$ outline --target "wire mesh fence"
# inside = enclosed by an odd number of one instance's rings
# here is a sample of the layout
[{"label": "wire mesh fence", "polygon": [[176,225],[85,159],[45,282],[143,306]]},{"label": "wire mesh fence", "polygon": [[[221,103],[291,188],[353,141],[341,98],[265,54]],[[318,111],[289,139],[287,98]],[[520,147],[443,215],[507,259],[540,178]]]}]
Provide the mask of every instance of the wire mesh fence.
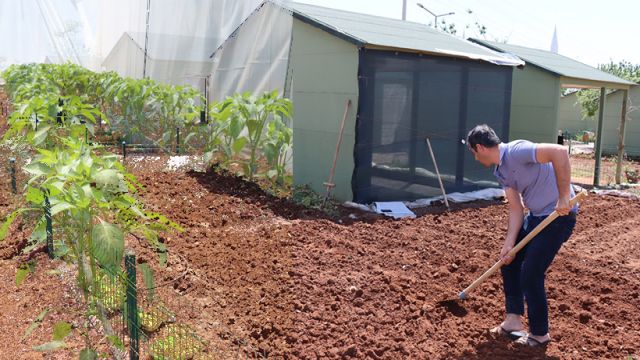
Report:
[{"label": "wire mesh fence", "polygon": [[165,286],[174,286],[170,283],[149,287],[137,287],[141,276],[136,270],[135,255],[127,254],[124,263],[124,268],[116,270],[100,269],[96,297],[106,314],[104,328],[111,329],[113,333],[109,338],[110,343],[130,359],[181,360],[255,359],[267,359],[268,355],[251,345],[247,339],[236,336],[230,331],[221,331],[221,341],[215,344],[206,341],[190,325],[183,323],[167,305],[167,299],[162,299],[158,290]]},{"label": "wire mesh fence", "polygon": [[[586,142],[576,142],[572,141],[566,143],[569,147],[570,154],[571,174],[572,182],[584,185],[594,185],[594,179],[596,168],[596,162],[594,148],[594,144]],[[615,155],[601,155],[599,175],[599,186],[605,186],[617,183],[616,174],[618,163],[618,157]],[[628,183],[632,184],[638,182],[638,175],[640,172],[640,161],[625,155],[622,159],[620,170],[620,183]]]}]

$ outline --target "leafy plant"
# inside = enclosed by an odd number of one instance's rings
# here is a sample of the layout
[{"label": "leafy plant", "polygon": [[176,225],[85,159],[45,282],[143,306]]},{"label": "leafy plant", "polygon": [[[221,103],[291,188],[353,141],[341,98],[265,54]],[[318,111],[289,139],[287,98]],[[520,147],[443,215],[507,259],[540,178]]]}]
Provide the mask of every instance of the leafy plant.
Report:
[{"label": "leafy plant", "polygon": [[[57,253],[78,265],[78,283],[88,307],[86,324],[92,315],[102,316],[97,308],[101,302],[108,308],[117,308],[125,295],[123,289],[118,287],[112,291],[102,283],[101,271],[114,274],[119,271],[124,251],[124,237],[126,232],[141,235],[166,259],[166,248],[158,240],[158,232],[172,228],[181,231],[181,227],[159,214],[147,211],[134,195],[140,186],[135,177],[127,172],[115,155],[107,153],[102,147],[88,143],[88,133],[93,134],[98,120],[101,126],[105,118],[87,87],[98,84],[108,84],[108,88],[99,93],[126,99],[124,108],[119,109],[131,126],[141,124],[147,94],[154,85],[148,82],[115,81],[113,75],[98,76],[74,65],[29,65],[12,67],[2,75],[9,80],[10,95],[17,110],[10,117],[8,130],[3,138],[3,143],[26,144],[34,154],[32,161],[23,168],[30,178],[24,190],[26,206],[9,214],[0,228],[0,241],[5,237],[10,226],[20,214],[30,213],[39,215],[31,237],[32,247],[43,243],[46,238],[46,220],[42,212],[43,204],[50,203],[50,214],[62,244]],[[60,338],[43,345],[37,350],[46,351],[65,346]],[[95,353],[90,347],[88,331],[84,331],[87,347],[83,352],[88,359]],[[100,103],[112,113],[119,113],[112,104]],[[62,325],[57,330],[56,338],[64,337]],[[23,280],[26,275],[23,270],[17,280]],[[135,91],[143,92],[137,98]],[[106,293],[108,297],[100,298]]]},{"label": "leafy plant", "polygon": [[[640,82],[640,64],[633,64],[624,60],[617,63],[611,62],[607,64],[599,64],[597,68],[603,71],[633,82],[636,83]],[[599,104],[600,90],[593,89],[579,90],[577,96],[582,109],[583,118],[587,118],[595,116],[599,110]]]},{"label": "leafy plant", "polygon": [[[205,150],[205,161],[209,162],[213,159],[218,160],[218,165],[223,168],[228,169],[230,164],[237,163],[242,165],[242,174],[252,181],[256,177],[264,177],[269,179],[276,185],[284,186],[291,181],[290,177],[286,175],[286,165],[291,154],[292,136],[292,130],[285,124],[285,120],[291,116],[292,106],[290,100],[279,97],[277,91],[273,91],[257,96],[246,93],[234,95],[217,104],[213,104],[209,115],[213,121],[205,129],[208,135]],[[260,171],[260,163],[265,163],[269,167],[264,172]]]},{"label": "leafy plant", "polygon": [[191,359],[199,352],[203,349],[203,343],[197,339],[190,331],[183,327],[175,325],[172,325],[167,328],[166,332],[168,335],[151,343],[150,347],[151,357],[156,360],[182,359],[186,360]]}]

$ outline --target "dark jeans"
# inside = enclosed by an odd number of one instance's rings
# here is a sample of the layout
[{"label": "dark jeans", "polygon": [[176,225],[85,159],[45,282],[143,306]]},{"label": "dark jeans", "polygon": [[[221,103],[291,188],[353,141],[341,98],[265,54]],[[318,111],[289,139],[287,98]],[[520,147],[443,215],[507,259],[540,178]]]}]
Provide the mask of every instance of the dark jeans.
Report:
[{"label": "dark jeans", "polygon": [[[545,273],[562,245],[571,235],[576,223],[576,215],[572,213],[566,216],[558,217],[537,235],[522,249],[516,255],[511,264],[501,267],[505,295],[506,313],[524,315],[524,301],[526,300],[528,308],[529,330],[531,334],[541,336],[548,333],[548,307],[545,289]],[[518,243],[541,222],[545,219],[545,216],[539,217],[528,215],[525,219],[516,241]]]}]

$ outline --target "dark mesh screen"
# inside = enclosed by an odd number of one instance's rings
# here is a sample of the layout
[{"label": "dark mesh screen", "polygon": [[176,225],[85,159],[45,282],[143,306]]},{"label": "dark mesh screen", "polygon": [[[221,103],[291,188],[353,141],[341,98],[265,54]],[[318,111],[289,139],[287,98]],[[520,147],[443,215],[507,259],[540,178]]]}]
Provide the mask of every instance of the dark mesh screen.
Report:
[{"label": "dark mesh screen", "polygon": [[359,99],[359,113],[356,128],[355,167],[352,184],[355,201],[366,203],[374,201],[399,200],[409,200],[441,195],[434,166],[425,139],[430,139],[446,192],[469,191],[497,185],[490,169],[485,168],[474,160],[473,156],[462,142],[470,128],[483,122],[494,128],[503,141],[507,142],[511,92],[512,67],[497,66],[486,63],[449,58],[370,50],[360,50]]}]

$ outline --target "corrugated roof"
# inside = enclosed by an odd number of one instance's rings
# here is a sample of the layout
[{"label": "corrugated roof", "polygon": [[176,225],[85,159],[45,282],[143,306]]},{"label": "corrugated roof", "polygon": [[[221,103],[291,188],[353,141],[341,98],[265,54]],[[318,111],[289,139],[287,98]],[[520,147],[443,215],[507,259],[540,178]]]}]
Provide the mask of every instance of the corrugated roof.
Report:
[{"label": "corrugated roof", "polygon": [[508,56],[446,33],[434,29],[424,24],[334,9],[286,1],[277,4],[290,11],[300,20],[309,23],[357,45],[368,47],[374,46],[398,50],[403,50],[470,59],[488,61],[497,64],[515,66],[521,65],[525,63],[516,57]]},{"label": "corrugated roof", "polygon": [[469,39],[469,40],[488,47],[495,50],[512,54],[526,61],[527,63],[532,64],[556,75],[561,76],[579,79],[625,85],[636,85],[634,83],[602,71],[580,62],[562,55],[548,51],[507,44],[477,39]]},{"label": "corrugated roof", "polygon": [[[153,33],[148,33],[148,47],[147,52],[149,57],[156,60],[190,61],[197,62],[207,62],[212,51],[221,43],[221,39],[211,38]],[[127,36],[132,39],[140,49],[144,50],[145,42],[145,33],[137,32],[126,32]]]}]

